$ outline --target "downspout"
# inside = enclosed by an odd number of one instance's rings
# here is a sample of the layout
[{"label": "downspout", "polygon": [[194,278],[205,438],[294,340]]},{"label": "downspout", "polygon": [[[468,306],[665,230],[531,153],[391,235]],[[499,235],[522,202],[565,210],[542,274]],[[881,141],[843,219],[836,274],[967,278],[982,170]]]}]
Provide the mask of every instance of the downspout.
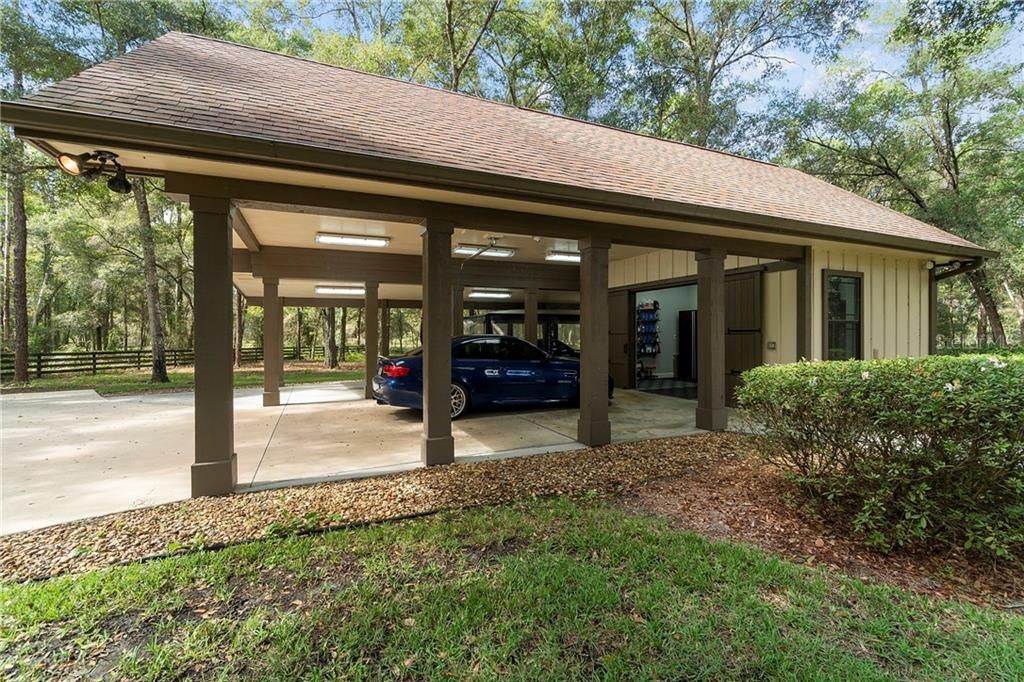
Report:
[{"label": "downspout", "polygon": [[974,271],[982,267],[986,261],[981,257],[966,261],[955,261],[946,265],[949,269],[937,273],[935,267],[929,270],[929,329],[928,350],[929,354],[935,354],[937,347],[937,312],[938,282],[956,276]]}]

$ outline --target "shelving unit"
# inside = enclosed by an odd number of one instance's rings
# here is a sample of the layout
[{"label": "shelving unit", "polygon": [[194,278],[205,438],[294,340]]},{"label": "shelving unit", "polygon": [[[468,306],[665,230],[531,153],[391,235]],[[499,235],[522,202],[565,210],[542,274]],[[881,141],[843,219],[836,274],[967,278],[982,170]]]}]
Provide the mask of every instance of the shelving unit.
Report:
[{"label": "shelving unit", "polygon": [[660,307],[657,301],[640,301],[636,307],[636,339],[637,379],[654,378],[655,364],[651,362],[645,362],[643,358],[654,358],[661,352],[659,329],[660,315],[659,311]]}]

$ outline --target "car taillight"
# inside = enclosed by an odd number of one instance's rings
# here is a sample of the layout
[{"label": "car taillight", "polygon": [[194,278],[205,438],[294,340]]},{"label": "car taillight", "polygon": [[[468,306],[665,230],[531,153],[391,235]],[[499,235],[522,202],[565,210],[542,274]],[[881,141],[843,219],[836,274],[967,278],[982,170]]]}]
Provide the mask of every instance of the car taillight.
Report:
[{"label": "car taillight", "polygon": [[384,375],[393,378],[399,378],[404,377],[410,374],[411,370],[409,367],[401,365],[390,364],[388,365],[384,365],[382,369]]}]

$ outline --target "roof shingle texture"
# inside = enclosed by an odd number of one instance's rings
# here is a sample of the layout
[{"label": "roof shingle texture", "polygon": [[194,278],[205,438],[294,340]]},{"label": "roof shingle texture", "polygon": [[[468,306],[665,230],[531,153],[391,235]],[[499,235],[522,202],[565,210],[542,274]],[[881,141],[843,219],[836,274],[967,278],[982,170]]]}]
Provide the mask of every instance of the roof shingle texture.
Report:
[{"label": "roof shingle texture", "polygon": [[124,56],[93,67],[23,99],[26,103],[143,122],[393,158],[800,221],[959,246],[975,246],[967,241],[793,169],[439,90],[188,34],[170,33]]}]

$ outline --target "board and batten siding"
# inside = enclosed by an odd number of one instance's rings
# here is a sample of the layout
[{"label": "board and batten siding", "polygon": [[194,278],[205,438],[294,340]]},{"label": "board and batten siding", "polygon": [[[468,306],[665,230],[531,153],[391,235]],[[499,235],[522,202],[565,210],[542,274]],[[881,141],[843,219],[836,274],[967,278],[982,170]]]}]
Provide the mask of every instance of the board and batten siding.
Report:
[{"label": "board and batten siding", "polygon": [[[905,257],[837,246],[812,248],[813,295],[812,314],[813,360],[822,358],[822,270],[863,272],[864,320],[864,358],[924,355],[928,353],[929,306],[928,275],[923,258]],[[762,285],[764,362],[770,364],[796,361],[796,271],[765,272]],[[697,275],[697,264],[693,252],[657,250],[648,253],[611,261],[609,265],[609,286],[613,288],[639,286]],[[727,270],[768,263],[769,259],[728,256],[725,265]]]}]

